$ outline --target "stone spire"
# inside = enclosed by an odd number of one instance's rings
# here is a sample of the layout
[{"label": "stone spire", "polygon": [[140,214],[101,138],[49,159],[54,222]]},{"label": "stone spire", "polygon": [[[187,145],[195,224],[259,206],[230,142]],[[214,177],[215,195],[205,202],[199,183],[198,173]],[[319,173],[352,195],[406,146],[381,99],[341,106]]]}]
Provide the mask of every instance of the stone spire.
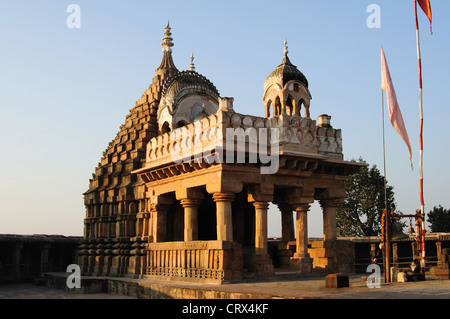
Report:
[{"label": "stone spire", "polygon": [[164,29],[164,37],[162,38],[162,42],[161,44],[163,53],[164,53],[162,61],[160,65],[157,70],[166,70],[170,72],[170,73],[174,73],[178,72],[177,68],[176,68],[172,58],[172,51],[171,47],[175,46],[174,45],[172,36],[170,25],[169,27],[169,21],[168,21],[166,26]]},{"label": "stone spire", "polygon": [[195,67],[193,61],[194,59],[193,52],[191,52],[190,59],[191,63],[190,61],[189,67],[189,71],[195,71]]},{"label": "stone spire", "polygon": [[171,37],[172,33],[170,31],[171,29],[169,25],[169,21],[168,20],[167,25],[164,30],[165,30],[161,45],[163,48],[163,52],[170,52],[172,51],[171,47],[174,45],[172,41],[174,39]]},{"label": "stone spire", "polygon": [[285,57],[287,57],[288,51],[287,41],[285,37],[284,42],[284,52],[283,50]]}]

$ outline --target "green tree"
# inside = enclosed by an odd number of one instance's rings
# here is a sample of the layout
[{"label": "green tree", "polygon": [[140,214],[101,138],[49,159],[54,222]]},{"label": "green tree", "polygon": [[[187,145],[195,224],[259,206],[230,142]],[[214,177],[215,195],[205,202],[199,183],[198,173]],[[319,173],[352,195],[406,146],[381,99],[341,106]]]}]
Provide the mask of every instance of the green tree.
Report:
[{"label": "green tree", "polygon": [[[349,237],[372,236],[377,236],[381,234],[381,218],[382,212],[385,207],[385,198],[384,177],[374,164],[371,168],[367,167],[362,167],[359,172],[350,176],[346,183],[346,197],[340,201],[337,210],[337,232],[338,236]],[[395,211],[396,206],[394,196],[393,186],[386,185],[387,202],[387,206],[390,211]],[[358,161],[365,164],[365,162],[361,157]]]},{"label": "green tree", "polygon": [[439,207],[434,206],[433,210],[432,210],[428,213],[428,217],[427,221],[429,225],[431,232],[450,232],[450,210],[446,209],[444,209],[440,204]]}]

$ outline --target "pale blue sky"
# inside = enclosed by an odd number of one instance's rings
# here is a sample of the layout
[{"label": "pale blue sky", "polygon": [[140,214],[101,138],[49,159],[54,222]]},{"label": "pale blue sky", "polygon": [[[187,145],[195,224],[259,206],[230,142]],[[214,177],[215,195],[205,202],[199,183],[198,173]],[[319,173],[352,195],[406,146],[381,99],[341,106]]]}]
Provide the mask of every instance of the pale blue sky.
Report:
[{"label": "pale blue sky", "polygon": [[[262,97],[264,80],[282,60],[284,37],[288,40],[290,59],[308,78],[312,95],[311,114],[313,118],[324,113],[331,115],[333,127],[342,129],[345,160],[362,156],[370,165],[375,164],[382,170],[382,157],[380,49],[383,45],[413,150],[414,171],[410,170],[407,148],[386,118],[387,175],[389,183],[394,186],[398,209],[409,214],[419,207],[419,119],[417,63],[413,0],[282,1],[79,1],[3,1],[0,5],[0,136],[2,149],[0,163],[2,168],[0,188],[0,233],[81,235],[85,213],[82,194],[88,188],[88,181],[109,141],[113,139],[129,111],[149,85],[162,57],[160,42],[166,22],[170,20],[175,45],[173,49],[174,62],[180,70],[188,69],[190,52],[194,51],[196,70],[211,80],[223,96],[234,96],[236,112],[264,116]],[[449,185],[450,173],[445,161],[450,158],[448,122],[450,118],[447,95],[450,85],[450,25],[446,23],[450,8],[449,0],[432,0],[434,34],[430,36],[428,20],[420,11],[421,40],[424,84],[424,170],[426,211],[438,204],[450,209]],[[73,2],[81,7],[81,29],[70,29],[66,26],[67,6]],[[381,7],[381,29],[369,29],[366,24],[367,6],[373,2]],[[309,215],[309,235],[322,236],[321,210],[315,204]],[[279,213],[272,209],[269,214],[269,235],[279,235]]]}]

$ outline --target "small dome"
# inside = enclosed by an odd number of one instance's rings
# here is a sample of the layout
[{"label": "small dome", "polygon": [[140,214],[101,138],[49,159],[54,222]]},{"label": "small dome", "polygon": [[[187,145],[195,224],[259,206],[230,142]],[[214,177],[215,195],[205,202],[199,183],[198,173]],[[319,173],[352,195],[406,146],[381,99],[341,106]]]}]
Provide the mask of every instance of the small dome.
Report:
[{"label": "small dome", "polygon": [[158,123],[161,131],[167,121],[170,130],[210,115],[217,111],[219,104],[219,93],[215,86],[205,77],[192,69],[191,70],[179,72],[167,79],[162,90],[162,98],[158,109],[157,116]]},{"label": "small dome", "polygon": [[[176,98],[179,92],[188,88],[200,91],[218,99],[219,93],[215,86],[207,78],[200,74],[195,71],[183,71],[179,72],[171,77],[165,82],[162,92],[162,96],[168,98]],[[175,99],[174,103],[175,105],[177,101]]]},{"label": "small dome", "polygon": [[271,109],[273,106],[273,115],[277,116],[281,114],[286,114],[292,116],[300,116],[300,110],[303,104],[305,117],[310,117],[309,109],[310,105],[310,101],[312,98],[308,88],[308,82],[303,73],[298,70],[296,66],[291,63],[288,57],[287,42],[285,38],[284,55],[282,63],[267,77],[264,83],[264,93],[263,98],[265,110],[266,118],[271,117]]},{"label": "small dome", "polygon": [[300,81],[308,89],[308,82],[305,76],[302,72],[298,70],[296,66],[291,63],[286,54],[282,62],[267,78],[264,84],[265,91],[271,84],[276,83],[283,87],[285,86],[285,84],[292,80]]}]

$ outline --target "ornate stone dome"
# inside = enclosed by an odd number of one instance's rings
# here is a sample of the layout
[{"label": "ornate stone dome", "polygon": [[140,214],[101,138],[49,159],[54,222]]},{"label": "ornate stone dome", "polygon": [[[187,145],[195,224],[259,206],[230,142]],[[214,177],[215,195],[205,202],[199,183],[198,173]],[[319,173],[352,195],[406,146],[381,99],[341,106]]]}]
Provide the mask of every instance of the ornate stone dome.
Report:
[{"label": "ornate stone dome", "polygon": [[285,39],[284,53],[284,57],[281,64],[277,66],[275,70],[267,77],[264,83],[264,93],[263,98],[265,109],[265,113],[267,118],[271,117],[271,109],[273,109],[273,116],[284,114],[296,116],[300,116],[300,109],[304,106],[304,117],[310,117],[309,109],[311,97],[308,87],[308,81],[303,73],[294,65],[290,61],[287,55],[287,42]]},{"label": "ornate stone dome", "polygon": [[295,80],[301,82],[308,89],[308,81],[304,74],[300,71],[299,71],[297,67],[291,63],[287,55],[285,55],[281,64],[277,66],[275,70],[266,78],[264,85],[265,91],[271,84],[276,83],[283,87],[291,80]]},{"label": "ornate stone dome", "polygon": [[165,83],[162,92],[162,97],[157,116],[160,130],[163,133],[173,129],[193,122],[198,119],[216,112],[218,108],[218,100],[220,95],[213,83],[204,76],[194,71],[194,67],[192,62],[193,58],[191,54],[191,62],[189,70],[179,72],[170,77]]},{"label": "ornate stone dome", "polygon": [[192,93],[198,93],[203,95],[207,95],[214,99],[218,101],[219,93],[213,83],[204,76],[194,71],[183,71],[176,74],[170,78],[166,81],[162,92],[163,100],[170,101],[172,107],[176,107],[179,101],[186,95]]}]

